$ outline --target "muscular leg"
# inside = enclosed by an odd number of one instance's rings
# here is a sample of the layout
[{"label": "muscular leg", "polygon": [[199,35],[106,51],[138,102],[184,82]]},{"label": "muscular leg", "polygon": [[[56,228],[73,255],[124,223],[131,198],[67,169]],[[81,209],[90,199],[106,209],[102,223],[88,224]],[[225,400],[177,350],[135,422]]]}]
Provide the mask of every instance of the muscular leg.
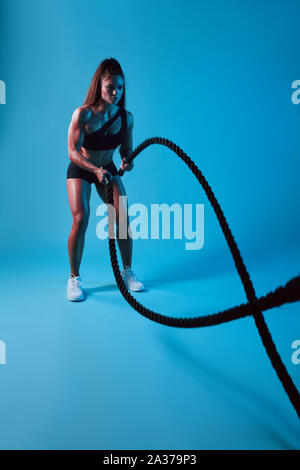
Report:
[{"label": "muscular leg", "polygon": [[79,276],[79,269],[82,257],[85,239],[85,234],[88,224],[90,209],[89,205],[91,192],[91,184],[83,179],[77,178],[69,178],[67,181],[67,189],[70,206],[73,218],[73,223],[68,242],[68,252],[71,271],[75,276]]},{"label": "muscular leg", "polygon": [[[129,225],[129,219],[125,204],[126,204],[126,200],[122,199],[119,202],[119,196],[126,196],[126,192],[120,176],[116,175],[113,180],[113,186],[114,206],[116,214],[116,237],[121,256],[124,269],[125,269],[127,265],[131,267],[132,257],[132,246],[133,244],[131,235],[131,231]],[[96,186],[97,191],[103,202],[107,203],[107,194],[105,186],[99,183]],[[124,221],[127,215],[127,219],[128,233],[126,239],[121,239],[119,231],[120,225],[124,223]]]}]

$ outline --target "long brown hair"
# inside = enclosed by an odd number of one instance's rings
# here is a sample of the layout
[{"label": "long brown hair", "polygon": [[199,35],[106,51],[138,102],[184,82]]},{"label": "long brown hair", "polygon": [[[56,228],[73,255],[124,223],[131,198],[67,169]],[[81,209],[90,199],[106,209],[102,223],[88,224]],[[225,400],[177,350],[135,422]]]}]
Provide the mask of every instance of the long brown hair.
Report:
[{"label": "long brown hair", "polygon": [[124,84],[122,96],[118,104],[121,108],[125,108],[125,80],[123,71],[119,63],[115,58],[109,58],[102,61],[95,72],[91,82],[85,99],[83,105],[93,105],[97,104],[102,101],[101,94],[101,82],[103,77],[108,76],[115,74],[121,75],[124,81]]}]

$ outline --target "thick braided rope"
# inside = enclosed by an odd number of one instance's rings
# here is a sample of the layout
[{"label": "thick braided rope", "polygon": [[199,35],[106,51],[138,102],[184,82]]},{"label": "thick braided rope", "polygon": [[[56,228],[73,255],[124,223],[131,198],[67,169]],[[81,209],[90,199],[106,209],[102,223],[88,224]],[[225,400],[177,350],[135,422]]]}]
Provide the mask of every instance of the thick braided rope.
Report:
[{"label": "thick braided rope", "polygon": [[[300,300],[300,276],[291,279],[288,283],[263,297],[257,298],[254,288],[238,248],[222,210],[213,192],[205,178],[195,163],[176,145],[168,139],[157,137],[144,140],[127,158],[128,162],[132,160],[148,146],[156,143],[167,146],[183,160],[193,173],[203,188],[214,210],[234,260],[235,265],[244,288],[248,302],[227,310],[204,316],[189,318],[178,318],[162,315],[143,306],[130,294],[123,281],[118,263],[116,249],[113,217],[108,209],[109,248],[112,267],[119,290],[127,302],[138,312],[144,316],[156,322],[175,327],[191,328],[215,325],[250,315],[253,315],[260,337],[277,375],[298,415],[300,418],[300,395],[277,351],[271,335],[261,312],[284,303]],[[107,189],[107,203],[114,205],[112,184],[109,183]],[[120,169],[119,174],[124,174]]]}]

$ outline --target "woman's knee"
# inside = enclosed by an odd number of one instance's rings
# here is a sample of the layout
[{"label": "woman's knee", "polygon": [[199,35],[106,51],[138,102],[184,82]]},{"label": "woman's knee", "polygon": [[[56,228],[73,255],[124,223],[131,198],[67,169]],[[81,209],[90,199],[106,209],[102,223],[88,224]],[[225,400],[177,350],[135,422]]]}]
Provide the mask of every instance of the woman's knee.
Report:
[{"label": "woman's knee", "polygon": [[124,221],[128,220],[128,211],[127,196],[126,198],[120,197],[118,203],[114,207],[116,215],[117,223],[126,222]]},{"label": "woman's knee", "polygon": [[116,220],[116,224],[117,232],[118,236],[122,236],[122,238],[127,238],[128,234],[129,226],[129,219],[128,214],[122,211],[120,211],[117,215]]},{"label": "woman's knee", "polygon": [[73,214],[73,228],[74,226],[76,230],[81,231],[85,231],[88,225],[89,219],[89,211],[80,211]]}]

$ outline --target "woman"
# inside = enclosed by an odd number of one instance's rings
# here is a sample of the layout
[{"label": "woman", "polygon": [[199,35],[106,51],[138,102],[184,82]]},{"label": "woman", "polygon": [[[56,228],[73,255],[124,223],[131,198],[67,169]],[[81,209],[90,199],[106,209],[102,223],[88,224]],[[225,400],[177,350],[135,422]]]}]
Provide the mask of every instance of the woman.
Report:
[{"label": "woman", "polygon": [[[139,281],[131,268],[132,254],[132,241],[127,212],[127,198],[118,197],[127,195],[125,189],[113,160],[114,150],[120,145],[120,152],[122,159],[121,168],[125,171],[131,171],[133,167],[133,162],[127,163],[126,158],[132,151],[133,114],[125,109],[125,84],[124,75],[119,62],[111,57],[101,62],[94,75],[83,105],[74,111],[68,133],[68,149],[70,161],[67,172],[67,188],[69,201],[73,219],[73,223],[68,242],[68,249],[71,272],[67,287],[67,298],[72,301],[84,300],[84,294],[79,271],[85,240],[85,234],[88,224],[90,209],[89,205],[91,192],[91,184],[95,184],[98,193],[103,202],[107,203],[107,196],[106,185],[112,180],[116,221],[116,237],[124,268],[121,272],[125,284],[131,291],[140,291],[145,289],[143,283]],[[119,227],[127,218],[128,236],[119,238]]]}]

